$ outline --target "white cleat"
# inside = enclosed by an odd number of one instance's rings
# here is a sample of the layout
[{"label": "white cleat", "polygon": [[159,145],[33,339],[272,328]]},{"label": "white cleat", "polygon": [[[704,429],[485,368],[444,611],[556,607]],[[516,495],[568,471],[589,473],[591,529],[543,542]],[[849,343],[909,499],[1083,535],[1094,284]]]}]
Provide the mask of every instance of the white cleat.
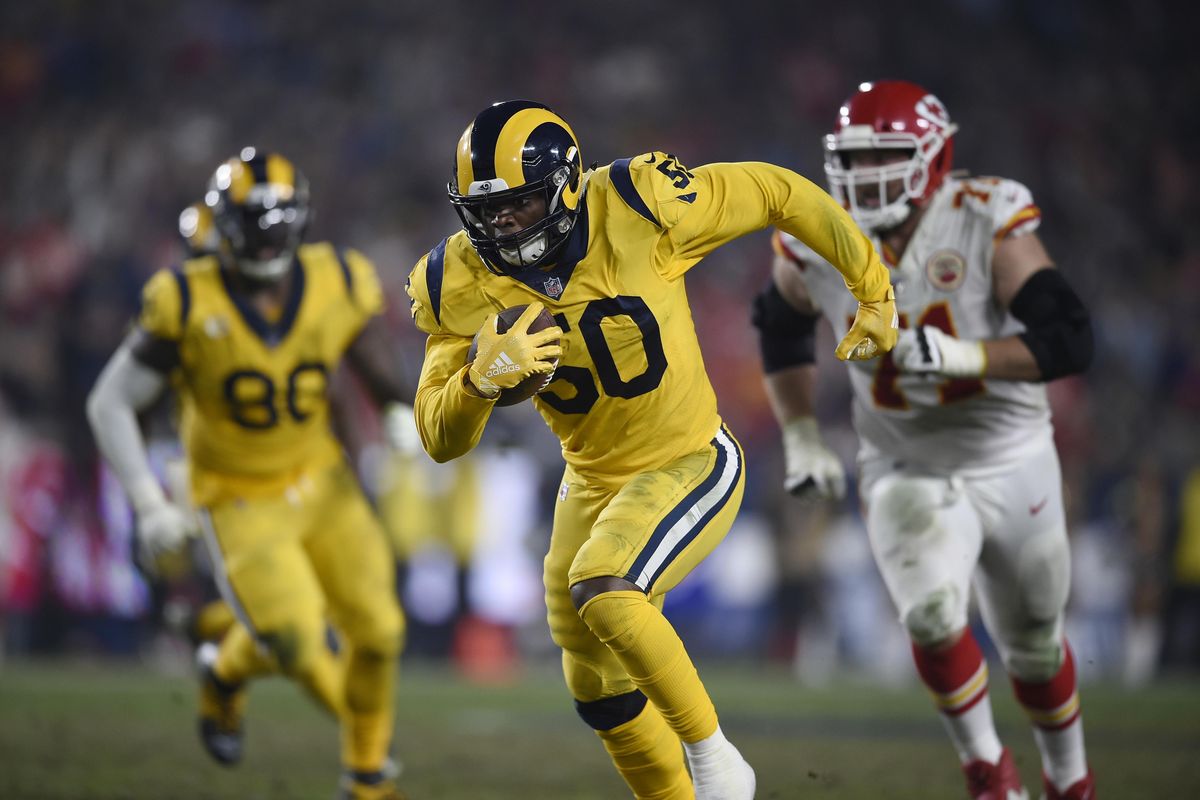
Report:
[{"label": "white cleat", "polygon": [[719,728],[712,736],[698,743],[684,745],[693,782],[696,800],[753,800],[756,788],[756,776],[752,767],[748,764],[734,745],[727,741]]}]

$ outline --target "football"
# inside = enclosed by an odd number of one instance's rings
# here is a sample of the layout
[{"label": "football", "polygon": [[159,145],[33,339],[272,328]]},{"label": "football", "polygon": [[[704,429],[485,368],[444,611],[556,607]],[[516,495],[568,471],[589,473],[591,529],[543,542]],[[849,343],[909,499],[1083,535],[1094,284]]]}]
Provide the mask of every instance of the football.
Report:
[{"label": "football", "polygon": [[[553,372],[546,374],[535,374],[525,379],[514,387],[501,390],[496,402],[499,406],[509,406],[525,401],[545,388],[553,378]],[[523,304],[504,309],[498,314],[497,329],[502,333],[514,324],[528,306]],[[557,325],[549,311],[544,308],[531,323],[528,330],[532,333]],[[478,344],[478,333],[471,344],[467,357],[467,363],[472,362],[477,354]]]}]

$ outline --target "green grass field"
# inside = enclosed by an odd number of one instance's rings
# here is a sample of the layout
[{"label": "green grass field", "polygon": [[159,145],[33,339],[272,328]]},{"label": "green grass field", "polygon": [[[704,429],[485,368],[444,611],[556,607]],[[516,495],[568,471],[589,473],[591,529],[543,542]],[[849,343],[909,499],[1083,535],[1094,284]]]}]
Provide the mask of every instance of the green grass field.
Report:
[{"label": "green grass field", "polygon": [[[186,678],[165,676],[133,664],[8,664],[0,672],[0,798],[11,800],[330,799],[338,768],[335,726],[285,682],[274,678],[255,685],[249,709],[246,760],[232,771],[209,763],[195,736],[192,683]],[[819,690],[800,688],[787,675],[762,669],[702,668],[728,733],[759,772],[759,798],[890,799],[962,798],[964,793],[951,750],[923,692],[844,685]],[[467,685],[452,673],[425,666],[404,669],[398,706],[396,750],[405,767],[402,784],[415,800],[455,800],[459,798],[534,798],[550,800],[595,800],[628,797],[593,735],[577,720],[554,669],[531,672],[512,686]],[[1086,686],[1083,693],[1090,756],[1104,799],[1200,797],[1200,684],[1168,684],[1137,692]],[[1039,767],[1029,731],[1005,684],[998,683],[992,692],[1002,736],[1013,749],[1026,782],[1037,786]]]}]

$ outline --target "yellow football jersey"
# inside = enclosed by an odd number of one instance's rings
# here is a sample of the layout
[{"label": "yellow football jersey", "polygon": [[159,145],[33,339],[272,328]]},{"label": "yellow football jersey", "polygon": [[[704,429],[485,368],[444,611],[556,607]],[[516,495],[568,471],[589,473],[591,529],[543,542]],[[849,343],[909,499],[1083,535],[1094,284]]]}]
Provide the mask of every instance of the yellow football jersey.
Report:
[{"label": "yellow football jersey", "polygon": [[689,170],[667,153],[653,152],[588,172],[585,199],[574,228],[552,268],[530,268],[511,276],[499,276],[486,269],[462,231],[450,236],[419,261],[411,273],[408,286],[414,321],[429,337],[415,405],[418,425],[425,447],[439,461],[459,456],[477,443],[493,403],[464,389],[468,345],[488,314],[512,306],[542,300],[564,331],[563,356],[550,384],[533,402],[562,443],[564,458],[582,477],[599,482],[619,482],[707,446],[720,426],[714,394],[705,370],[684,286],[684,274],[712,250],[737,237],[775,224],[831,258],[865,298],[886,292],[888,279],[869,240],[826,193],[794,172],[764,163],[712,164]]},{"label": "yellow football jersey", "polygon": [[383,309],[383,296],[373,265],[361,254],[350,249],[339,254],[328,242],[301,246],[294,267],[292,288],[278,319],[270,322],[227,285],[228,276],[213,256],[186,261],[180,269],[158,271],[145,286],[139,325],[153,336],[177,343],[180,364],[173,381],[179,395],[181,436],[189,461],[194,501],[202,506],[234,498],[259,497],[282,491],[306,473],[329,465],[340,459],[340,447],[330,431],[327,384],[343,353],[368,320]]}]

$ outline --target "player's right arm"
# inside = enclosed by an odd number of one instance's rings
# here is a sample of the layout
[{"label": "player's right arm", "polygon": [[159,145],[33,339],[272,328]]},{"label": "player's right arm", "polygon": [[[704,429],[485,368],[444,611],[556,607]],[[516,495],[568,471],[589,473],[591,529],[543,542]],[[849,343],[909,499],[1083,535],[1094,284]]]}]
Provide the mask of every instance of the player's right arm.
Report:
[{"label": "player's right arm", "polygon": [[145,555],[150,556],[178,547],[192,531],[192,520],[188,514],[168,500],[151,468],[137,418],[138,413],[153,404],[167,386],[169,371],[178,364],[178,344],[186,308],[172,273],[164,271],[153,277],[143,292],[143,308],[137,324],[106,365],[87,399],[87,416],[100,451],[110,465],[127,494],[136,513],[139,543]]},{"label": "player's right arm", "polygon": [[[505,333],[496,332],[497,314],[488,315],[478,333],[478,350],[473,361],[466,360],[472,337],[459,335],[444,329],[430,297],[427,280],[428,256],[424,256],[410,274],[406,289],[414,322],[427,336],[425,356],[414,402],[414,415],[422,446],[434,461],[445,462],[467,453],[477,445],[500,391],[515,386],[533,373],[551,371],[562,349],[549,343],[562,336],[561,329],[553,327],[532,334],[528,332],[529,325],[542,309],[541,303],[533,303]],[[501,356],[511,369],[498,371],[491,366]]]},{"label": "player's right arm", "polygon": [[485,397],[468,385],[466,356],[470,346],[470,338],[444,332],[434,311],[426,281],[427,255],[416,264],[405,287],[410,299],[410,309],[415,325],[427,335],[424,359],[413,404],[416,427],[424,450],[437,462],[446,462],[464,454],[477,445],[494,405],[494,398]]},{"label": "player's right arm", "polygon": [[782,430],[785,455],[785,489],[793,495],[840,499],[845,493],[845,474],[840,459],[823,444],[814,412],[816,379],[815,334],[818,312],[799,273],[799,265],[784,251],[777,234],[773,240],[776,252],[772,267],[772,282],[754,301],[753,323],[758,330],[764,370],[764,387],[774,415]]}]

